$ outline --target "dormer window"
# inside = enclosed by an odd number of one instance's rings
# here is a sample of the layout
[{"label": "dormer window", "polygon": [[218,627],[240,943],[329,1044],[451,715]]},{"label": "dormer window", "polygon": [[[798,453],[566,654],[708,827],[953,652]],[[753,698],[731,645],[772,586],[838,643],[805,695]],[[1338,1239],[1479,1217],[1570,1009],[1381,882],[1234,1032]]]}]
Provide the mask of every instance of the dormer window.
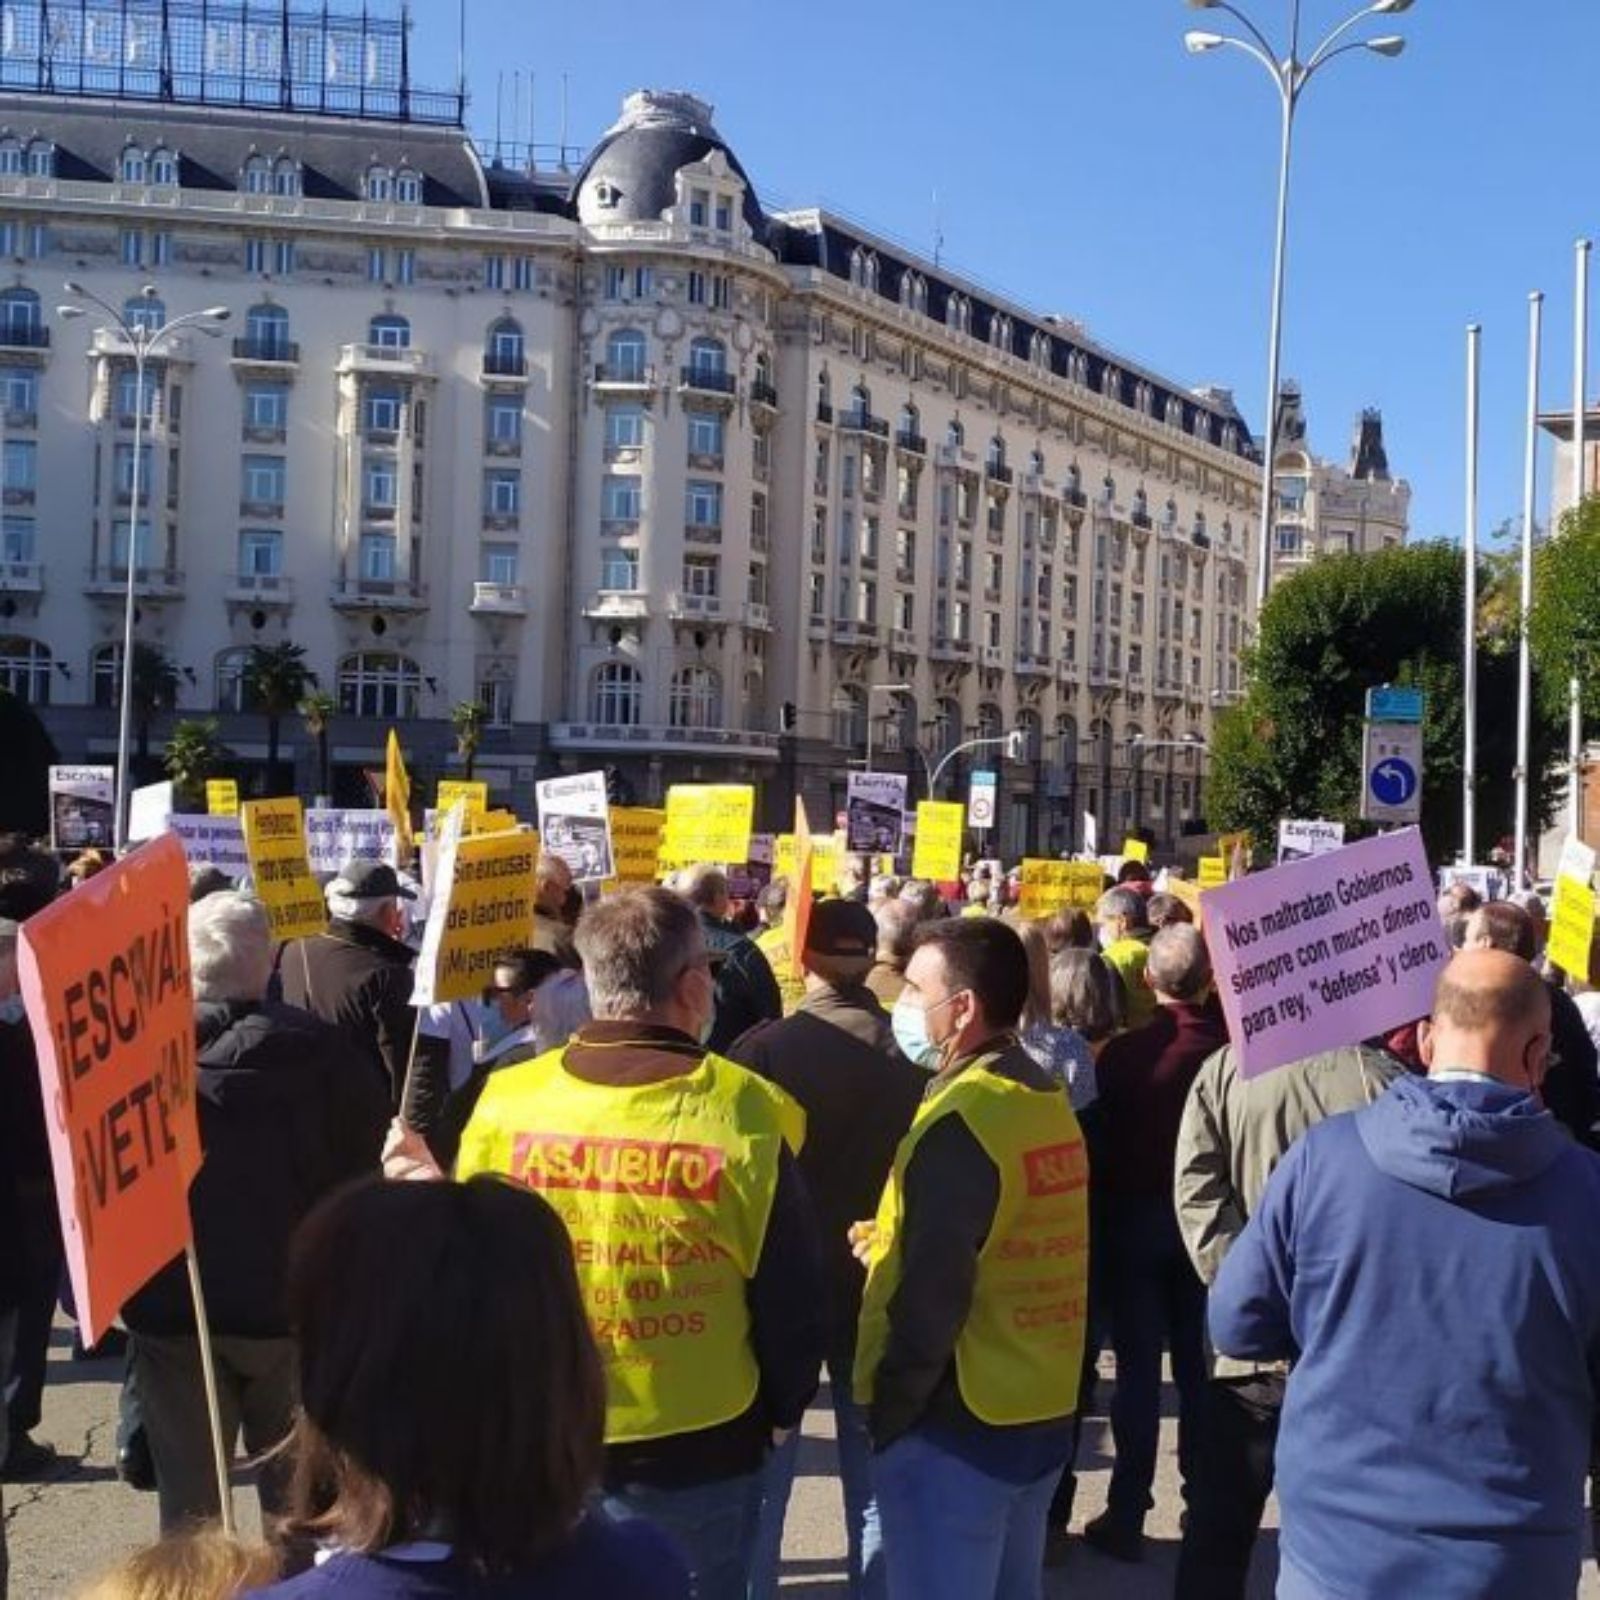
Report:
[{"label": "dormer window", "polygon": [[422,195],[422,176],[412,169],[403,169],[395,176],[394,197],[399,204],[416,205],[421,203]]},{"label": "dormer window", "polygon": [[710,198],[709,191],[697,188],[690,191],[689,220],[691,226],[703,228],[708,225]]},{"label": "dormer window", "polygon": [[141,147],[130,145],[123,150],[119,163],[119,181],[129,184],[144,184],[148,182],[149,164],[147,154]]},{"label": "dormer window", "polygon": [[0,141],[0,176],[15,176],[22,175],[25,169],[25,157],[23,147],[19,141],[7,138]]},{"label": "dormer window", "polygon": [[149,163],[149,182],[154,185],[164,187],[175,187],[178,183],[178,158],[175,152],[159,146],[151,155]]},{"label": "dormer window", "polygon": [[55,147],[49,140],[37,139],[29,145],[27,153],[27,171],[29,176],[48,178],[54,176],[55,166]]},{"label": "dormer window", "polygon": [[273,174],[271,164],[266,157],[257,155],[248,158],[244,165],[241,176],[243,193],[260,195],[272,192],[273,184]]},{"label": "dormer window", "polygon": [[389,168],[374,165],[367,170],[364,180],[364,198],[369,201],[378,202],[387,202],[393,200],[395,191],[394,174]]},{"label": "dormer window", "polygon": [[302,192],[302,176],[299,164],[288,157],[281,157],[273,167],[271,187],[274,194],[281,197],[299,197]]}]

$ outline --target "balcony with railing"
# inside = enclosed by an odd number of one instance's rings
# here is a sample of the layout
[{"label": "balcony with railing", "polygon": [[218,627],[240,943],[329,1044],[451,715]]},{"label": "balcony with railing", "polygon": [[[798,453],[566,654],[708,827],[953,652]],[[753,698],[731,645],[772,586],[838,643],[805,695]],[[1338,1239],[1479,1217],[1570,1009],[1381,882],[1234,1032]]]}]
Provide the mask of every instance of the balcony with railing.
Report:
[{"label": "balcony with railing", "polygon": [[[176,568],[142,566],[134,569],[135,595],[148,600],[174,600],[182,598],[184,591],[184,573]],[[128,569],[124,563],[102,562],[91,567],[86,574],[85,593],[89,598],[117,601],[125,596],[128,583]]]},{"label": "balcony with railing", "polygon": [[1014,481],[1014,469],[1003,463],[989,460],[984,467],[985,476],[990,482],[1010,488]]},{"label": "balcony with railing", "polygon": [[300,360],[300,348],[299,343],[282,337],[246,335],[232,339],[231,364],[236,367],[298,368]]},{"label": "balcony with railing", "polygon": [[770,609],[767,604],[748,600],[743,607],[741,620],[744,627],[753,631],[764,632],[771,631],[772,626]]},{"label": "balcony with railing", "polygon": [[833,625],[833,638],[835,643],[854,647],[877,648],[882,642],[882,632],[879,624],[853,619],[837,619]]},{"label": "balcony with railing", "polygon": [[593,383],[595,389],[635,393],[651,391],[656,387],[655,370],[653,366],[629,362],[603,362],[595,365]]},{"label": "balcony with railing", "polygon": [[867,434],[872,437],[887,438],[891,427],[886,419],[877,417],[867,411],[852,408],[839,413],[838,424],[841,431]]},{"label": "balcony with railing", "polygon": [[522,585],[513,583],[509,584],[489,581],[477,581],[473,583],[469,611],[476,616],[505,617],[523,617],[527,610],[526,591]]},{"label": "balcony with railing", "polygon": [[720,523],[708,523],[686,522],[684,530],[684,538],[686,543],[713,545],[719,546],[722,541],[722,528]]},{"label": "balcony with railing", "polygon": [[895,435],[895,445],[900,451],[921,457],[925,457],[927,453],[927,439],[922,435],[910,429],[899,429]]},{"label": "balcony with railing", "polygon": [[[276,499],[263,499],[241,498],[239,512],[240,520],[253,521],[281,521],[284,511],[284,504],[281,497]],[[119,500],[124,500],[125,496],[119,492]]]},{"label": "balcony with railing", "polygon": [[0,593],[9,595],[26,594],[36,595],[42,593],[44,585],[44,565],[36,561],[12,561],[0,561]]},{"label": "balcony with railing", "polygon": [[528,379],[528,363],[526,354],[520,351],[512,352],[489,349],[483,353],[481,376],[484,383],[493,386],[524,386]]},{"label": "balcony with railing", "polygon": [[723,612],[722,596],[674,591],[667,595],[667,616],[673,620],[720,620]]},{"label": "balcony with railing", "polygon": [[1021,649],[1016,652],[1014,663],[1014,669],[1019,675],[1031,677],[1047,677],[1051,675],[1052,668],[1049,659],[1028,649]]},{"label": "balcony with railing", "polygon": [[687,754],[725,755],[764,761],[776,761],[781,741],[778,733],[722,727],[697,728],[636,723],[606,724],[587,722],[551,723],[549,733],[552,746],[558,750],[591,751],[661,748]]},{"label": "balcony with railing", "polygon": [[601,620],[633,620],[647,617],[650,610],[650,595],[644,590],[607,588],[600,590],[591,595],[582,609],[586,618]]},{"label": "balcony with railing", "polygon": [[341,374],[363,373],[424,379],[434,376],[432,357],[428,352],[414,348],[367,343],[349,343],[341,346],[336,371]]},{"label": "balcony with railing", "polygon": [[927,653],[931,662],[970,663],[973,655],[973,645],[969,639],[936,635],[930,640]]},{"label": "balcony with railing", "polygon": [[331,588],[330,601],[337,609],[356,612],[379,610],[419,612],[428,607],[426,586],[407,578],[380,578],[364,576],[354,576],[335,580]]},{"label": "balcony with railing", "polygon": [[752,381],[749,387],[749,398],[752,405],[775,411],[778,407],[778,394],[775,386],[768,381],[756,379]]},{"label": "balcony with railing", "polygon": [[51,328],[42,322],[15,320],[0,322],[0,349],[41,352],[47,352],[51,346]]},{"label": "balcony with railing", "polygon": [[895,628],[890,631],[890,643],[893,650],[904,653],[917,653],[920,649],[920,639],[915,629]]},{"label": "balcony with railing", "polygon": [[737,380],[734,374],[722,369],[690,365],[680,368],[679,389],[681,393],[686,393],[730,404],[737,391]]},{"label": "balcony with railing", "polygon": [[231,577],[225,592],[225,600],[237,604],[245,604],[266,609],[283,609],[292,605],[294,596],[292,579],[279,573],[237,573]]}]

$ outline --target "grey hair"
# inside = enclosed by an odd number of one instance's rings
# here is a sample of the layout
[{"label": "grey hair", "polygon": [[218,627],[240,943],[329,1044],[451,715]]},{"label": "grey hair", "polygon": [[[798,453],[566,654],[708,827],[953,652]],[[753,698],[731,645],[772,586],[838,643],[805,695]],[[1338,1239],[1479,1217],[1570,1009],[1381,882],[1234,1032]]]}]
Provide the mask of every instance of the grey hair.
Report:
[{"label": "grey hair", "polygon": [[272,971],[274,942],[267,913],[259,902],[236,891],[217,891],[194,903],[189,909],[188,938],[193,987],[197,1002],[258,1001],[264,997]]},{"label": "grey hair", "polygon": [[729,895],[728,875],[719,867],[702,863],[687,869],[677,880],[679,892],[696,908],[709,908],[719,903]]},{"label": "grey hair", "polygon": [[1149,987],[1159,995],[1180,1002],[1192,1001],[1205,991],[1212,979],[1212,967],[1204,937],[1197,928],[1187,924],[1171,924],[1156,933],[1149,946],[1145,971]]},{"label": "grey hair", "polygon": [[903,970],[914,948],[916,934],[923,919],[918,905],[902,898],[887,901],[875,908],[873,913],[877,926],[877,941],[876,950],[878,958]]},{"label": "grey hair", "polygon": [[705,957],[705,943],[695,911],[677,892],[650,886],[621,892],[588,909],[576,928],[575,943],[584,968],[592,1013],[597,1020],[627,1020],[652,1012],[668,1001],[682,972]]},{"label": "grey hair", "polygon": [[1056,1023],[1074,1028],[1091,1042],[1107,1037],[1119,1029],[1123,1021],[1124,997],[1122,986],[1112,969],[1097,952],[1074,947],[1059,951],[1052,959],[1050,969],[1052,1010]]},{"label": "grey hair", "polygon": [[898,897],[901,902],[909,904],[916,908],[923,918],[927,918],[938,906],[939,898],[937,890],[931,882],[921,879],[908,879],[903,883]]},{"label": "grey hair", "polygon": [[382,896],[366,898],[354,898],[334,890],[331,885],[324,891],[328,914],[331,919],[377,928],[385,922],[394,907],[400,904],[397,896]]},{"label": "grey hair", "polygon": [[1135,890],[1119,887],[1107,891],[1098,902],[1096,914],[1099,921],[1114,918],[1125,918],[1133,928],[1141,929],[1148,925],[1147,905],[1144,897]]}]

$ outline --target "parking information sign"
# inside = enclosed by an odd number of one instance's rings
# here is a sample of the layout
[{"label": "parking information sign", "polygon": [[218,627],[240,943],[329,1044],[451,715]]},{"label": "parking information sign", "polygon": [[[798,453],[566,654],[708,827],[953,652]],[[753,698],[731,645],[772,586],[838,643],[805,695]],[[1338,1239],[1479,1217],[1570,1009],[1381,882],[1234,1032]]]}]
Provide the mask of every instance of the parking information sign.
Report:
[{"label": "parking information sign", "polygon": [[1421,725],[1401,723],[1367,723],[1365,729],[1363,756],[1363,784],[1361,816],[1366,820],[1397,825],[1415,824],[1420,820],[1423,743]]},{"label": "parking information sign", "polygon": [[973,771],[970,782],[967,817],[969,827],[975,830],[987,830],[994,825],[996,812],[997,774],[991,771]]}]

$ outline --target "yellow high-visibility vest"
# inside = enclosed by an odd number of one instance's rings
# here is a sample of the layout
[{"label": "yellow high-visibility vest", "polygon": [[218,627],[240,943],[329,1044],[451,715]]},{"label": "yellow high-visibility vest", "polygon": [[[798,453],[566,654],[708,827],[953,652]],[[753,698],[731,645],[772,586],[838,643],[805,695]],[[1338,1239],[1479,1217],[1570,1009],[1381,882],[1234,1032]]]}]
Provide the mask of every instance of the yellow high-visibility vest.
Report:
[{"label": "yellow high-visibility vest", "polygon": [[608,1443],[640,1441],[704,1429],[739,1417],[756,1399],[760,1379],[751,1340],[745,1290],[761,1256],[784,1144],[797,1150],[804,1126],[804,1111],[778,1087],[711,1053],[689,1073],[646,1085],[617,1086],[580,1080],[562,1064],[569,1045],[490,1075],[463,1136],[456,1171],[460,1179],[483,1173],[502,1175],[537,1189],[561,1216],[572,1239],[579,1283],[606,1370]]},{"label": "yellow high-visibility vest", "polygon": [[960,1116],[999,1171],[1000,1193],[996,1214],[979,1257],[972,1304],[955,1349],[958,1388],[964,1404],[982,1422],[997,1425],[1022,1424],[1066,1416],[1076,1408],[1084,1344],[1088,1262],[1087,1157],[1079,1126],[1063,1091],[1031,1089],[987,1070],[989,1058],[975,1063],[922,1106],[899,1148],[878,1209],[859,1326],[853,1390],[859,1403],[869,1404],[889,1333],[888,1310],[903,1273],[900,1234],[905,1173],[921,1139],[945,1116]]}]

